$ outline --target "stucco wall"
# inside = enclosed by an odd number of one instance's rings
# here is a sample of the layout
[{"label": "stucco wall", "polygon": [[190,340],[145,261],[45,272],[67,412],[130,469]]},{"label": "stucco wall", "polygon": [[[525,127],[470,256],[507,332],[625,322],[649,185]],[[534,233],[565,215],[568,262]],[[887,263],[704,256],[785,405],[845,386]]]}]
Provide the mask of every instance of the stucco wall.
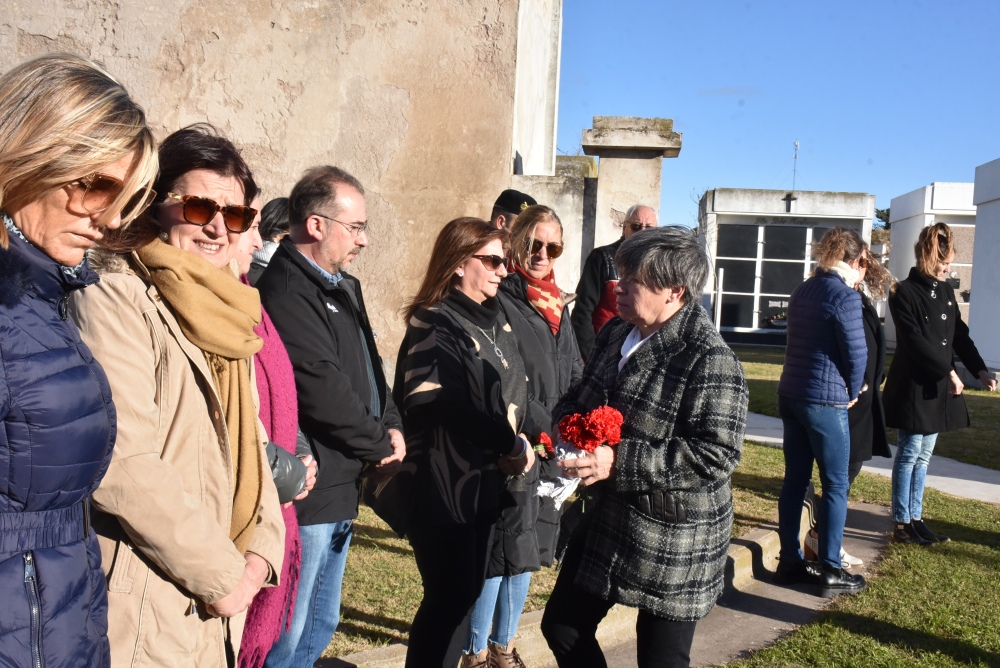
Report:
[{"label": "stucco wall", "polygon": [[144,106],[158,137],[192,122],[211,121],[242,147],[268,198],[286,194],[305,168],[322,163],[338,164],[356,175],[367,186],[371,244],[352,269],[363,281],[368,306],[384,355],[393,358],[404,328],[397,311],[404,297],[411,295],[425,270],[429,248],[442,224],[459,215],[484,215],[498,192],[510,182],[519,1],[473,0],[457,3],[422,0],[339,0],[335,2],[224,0],[215,2],[121,3],[110,0],[4,0],[0,5],[0,65],[4,70],[33,54],[67,49],[102,61]]}]

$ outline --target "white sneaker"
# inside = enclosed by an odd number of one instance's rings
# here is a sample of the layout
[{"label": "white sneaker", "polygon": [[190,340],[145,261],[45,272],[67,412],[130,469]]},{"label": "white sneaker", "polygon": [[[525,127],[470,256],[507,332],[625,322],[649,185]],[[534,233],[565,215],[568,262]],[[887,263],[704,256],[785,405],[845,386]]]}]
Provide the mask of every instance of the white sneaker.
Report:
[{"label": "white sneaker", "polygon": [[850,568],[850,566],[858,566],[863,565],[864,561],[847,553],[842,548],[840,553],[840,557],[845,568]]},{"label": "white sneaker", "polygon": [[[807,532],[804,541],[805,547],[808,559],[808,552],[818,561],[818,538],[813,536],[811,532]],[[842,569],[848,570],[854,565],[862,565],[863,561],[846,553],[842,548],[840,553]]]}]

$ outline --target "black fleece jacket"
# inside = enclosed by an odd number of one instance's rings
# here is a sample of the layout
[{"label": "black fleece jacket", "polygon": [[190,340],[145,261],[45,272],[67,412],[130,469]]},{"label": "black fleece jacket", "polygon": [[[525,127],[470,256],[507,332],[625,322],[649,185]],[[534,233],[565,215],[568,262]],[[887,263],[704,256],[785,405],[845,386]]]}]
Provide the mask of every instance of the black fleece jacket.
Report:
[{"label": "black fleece jacket", "polygon": [[[286,236],[255,286],[260,291],[263,304],[275,325],[291,359],[296,379],[300,428],[307,437],[318,464],[318,477],[315,487],[304,500],[295,502],[300,525],[324,524],[356,518],[359,495],[359,477],[366,463],[376,463],[393,453],[387,429],[402,429],[400,417],[388,391],[383,369],[369,321],[358,281],[344,272],[340,284],[332,285],[300,252]],[[371,375],[365,358],[366,349],[372,364]],[[373,396],[378,396],[378,406],[373,406]]]}]

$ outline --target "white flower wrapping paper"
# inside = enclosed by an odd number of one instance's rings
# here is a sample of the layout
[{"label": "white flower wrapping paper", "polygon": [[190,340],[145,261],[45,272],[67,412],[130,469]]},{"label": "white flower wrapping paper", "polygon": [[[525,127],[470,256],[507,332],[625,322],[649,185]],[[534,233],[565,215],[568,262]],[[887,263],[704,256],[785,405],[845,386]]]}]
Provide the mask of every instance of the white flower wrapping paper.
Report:
[{"label": "white flower wrapping paper", "polygon": [[[537,497],[549,497],[554,500],[556,509],[560,509],[565,500],[573,494],[580,482],[580,478],[570,478],[561,474],[556,480],[543,480],[538,483]],[[585,455],[586,453],[572,445],[564,442],[560,436],[554,446],[555,459],[559,461],[579,458]]]}]

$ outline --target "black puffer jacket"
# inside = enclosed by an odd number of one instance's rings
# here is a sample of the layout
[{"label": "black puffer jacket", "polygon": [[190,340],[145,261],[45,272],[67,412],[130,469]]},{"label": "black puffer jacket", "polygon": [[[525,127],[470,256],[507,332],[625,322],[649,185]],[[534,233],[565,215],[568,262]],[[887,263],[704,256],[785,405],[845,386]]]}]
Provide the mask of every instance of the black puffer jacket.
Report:
[{"label": "black puffer jacket", "polygon": [[[551,411],[572,383],[582,377],[582,360],[571,323],[564,310],[558,333],[554,336],[547,322],[527,300],[526,281],[521,275],[511,273],[503,280],[498,296],[516,338],[529,380],[529,388],[535,400],[530,407],[541,414],[533,417],[536,424],[552,425]],[[539,465],[524,478],[511,478],[502,497],[503,511],[496,531],[487,577],[517,574],[538,569],[540,565],[549,565],[553,562],[559,526],[560,510],[555,508],[551,499],[540,499],[536,496],[538,479],[558,477],[559,471],[552,461],[539,460]]]}]

